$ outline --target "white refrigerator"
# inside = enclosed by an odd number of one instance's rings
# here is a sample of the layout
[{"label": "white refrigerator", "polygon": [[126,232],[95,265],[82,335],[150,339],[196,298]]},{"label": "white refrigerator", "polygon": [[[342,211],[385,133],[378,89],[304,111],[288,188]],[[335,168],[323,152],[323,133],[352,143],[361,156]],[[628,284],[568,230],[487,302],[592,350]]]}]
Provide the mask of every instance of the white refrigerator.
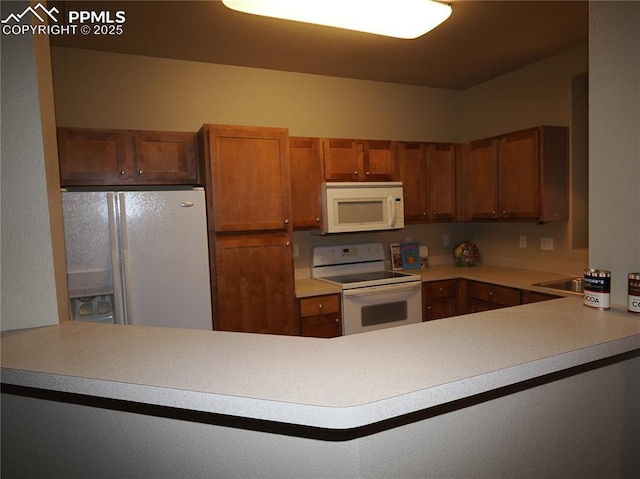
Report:
[{"label": "white refrigerator", "polygon": [[117,191],[62,191],[62,198],[68,280],[72,319],[135,325],[212,330],[211,302],[205,196],[203,189],[177,189],[173,190]]}]

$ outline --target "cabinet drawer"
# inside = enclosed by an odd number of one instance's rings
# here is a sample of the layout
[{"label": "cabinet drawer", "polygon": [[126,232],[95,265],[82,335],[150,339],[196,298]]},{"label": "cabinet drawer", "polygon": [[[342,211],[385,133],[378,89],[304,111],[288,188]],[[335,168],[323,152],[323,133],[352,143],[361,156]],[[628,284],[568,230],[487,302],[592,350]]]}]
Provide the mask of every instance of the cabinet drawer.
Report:
[{"label": "cabinet drawer", "polygon": [[521,290],[513,288],[475,281],[469,281],[467,287],[467,294],[468,298],[476,299],[495,304],[507,306],[513,306],[521,304]]},{"label": "cabinet drawer", "polygon": [[431,281],[423,283],[423,296],[426,298],[447,298],[454,297],[457,293],[457,288],[458,280],[443,280],[441,281]]},{"label": "cabinet drawer", "polygon": [[301,317],[306,317],[332,313],[336,313],[340,311],[340,295],[335,294],[333,295],[328,295],[305,298],[300,300],[300,305]]}]

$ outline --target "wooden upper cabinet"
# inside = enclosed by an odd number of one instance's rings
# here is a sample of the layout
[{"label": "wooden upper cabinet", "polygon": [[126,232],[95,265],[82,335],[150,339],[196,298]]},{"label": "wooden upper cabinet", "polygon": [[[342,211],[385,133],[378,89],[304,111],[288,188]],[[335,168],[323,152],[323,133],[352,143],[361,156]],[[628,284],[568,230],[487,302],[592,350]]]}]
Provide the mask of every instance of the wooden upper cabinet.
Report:
[{"label": "wooden upper cabinet", "polygon": [[540,214],[540,165],[538,145],[538,130],[528,130],[522,132],[514,133],[500,138],[498,142],[498,199],[499,217],[507,219],[537,219]]},{"label": "wooden upper cabinet", "polygon": [[405,211],[405,223],[418,223],[432,221],[448,221],[457,219],[456,163],[457,159],[457,148],[455,144],[435,143],[420,143],[398,142],[396,150],[397,177],[403,184]]},{"label": "wooden upper cabinet", "polygon": [[206,168],[208,195],[208,205],[211,216],[210,230],[218,232],[289,230],[291,215],[290,179],[288,141],[288,131],[282,128],[205,125],[200,131],[201,143]]},{"label": "wooden upper cabinet", "polygon": [[428,193],[426,177],[426,152],[427,146],[425,143],[413,142],[398,142],[396,146],[396,156],[397,174],[398,180],[403,183],[404,208],[405,212],[405,223],[418,223],[425,222],[428,218]]},{"label": "wooden upper cabinet", "polygon": [[323,168],[321,144],[319,138],[289,137],[289,156],[291,180],[291,201],[293,228],[317,228],[321,221],[321,184],[323,180]]},{"label": "wooden upper cabinet", "polygon": [[464,219],[490,219],[497,218],[498,206],[498,183],[497,156],[498,148],[496,139],[487,139],[474,141],[463,145],[462,168],[463,187],[461,195],[464,201]]},{"label": "wooden upper cabinet", "polygon": [[192,182],[198,175],[196,133],[170,132],[148,132],[143,131],[135,133],[136,159],[137,177],[150,179],[155,182],[173,182],[177,180],[181,180],[186,183]]},{"label": "wooden upper cabinet", "polygon": [[545,126],[512,133],[498,137],[471,142],[464,145],[461,164],[463,177],[462,194],[464,201],[464,220],[487,219],[548,221],[566,220],[568,216],[568,129],[564,127],[549,127]]},{"label": "wooden upper cabinet", "polygon": [[428,145],[426,153],[426,171],[428,198],[428,209],[429,219],[433,221],[454,220],[457,218],[456,164],[457,160],[457,147],[453,144],[434,143]]},{"label": "wooden upper cabinet", "polygon": [[58,144],[61,186],[127,186],[200,184],[200,172],[197,153],[195,132],[173,132],[151,131],[84,129],[77,128],[58,128]]},{"label": "wooden upper cabinet", "polygon": [[388,181],[392,179],[394,168],[392,141],[377,140],[327,139],[322,139],[322,146],[324,165],[324,176],[326,181]]}]

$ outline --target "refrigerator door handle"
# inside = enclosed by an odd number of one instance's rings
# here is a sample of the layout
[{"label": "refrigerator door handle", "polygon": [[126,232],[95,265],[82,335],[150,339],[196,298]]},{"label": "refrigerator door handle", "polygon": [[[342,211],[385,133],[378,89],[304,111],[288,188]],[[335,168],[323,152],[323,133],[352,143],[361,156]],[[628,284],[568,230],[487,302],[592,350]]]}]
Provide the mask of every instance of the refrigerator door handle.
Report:
[{"label": "refrigerator door handle", "polygon": [[121,229],[122,213],[122,207],[120,194],[115,192],[108,192],[107,196],[109,219],[109,227],[111,239],[111,253],[114,289],[114,311],[115,323],[120,324],[129,324],[126,305],[126,296],[124,272],[124,264]]}]

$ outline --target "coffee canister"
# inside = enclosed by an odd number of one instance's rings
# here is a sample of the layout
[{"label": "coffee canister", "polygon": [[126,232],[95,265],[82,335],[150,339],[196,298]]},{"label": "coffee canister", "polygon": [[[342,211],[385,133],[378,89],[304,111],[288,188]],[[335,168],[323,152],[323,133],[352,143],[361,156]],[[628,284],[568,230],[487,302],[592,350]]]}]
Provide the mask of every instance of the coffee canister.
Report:
[{"label": "coffee canister", "polygon": [[636,313],[640,313],[640,273],[628,273],[628,311]]},{"label": "coffee canister", "polygon": [[587,306],[602,309],[610,309],[611,272],[606,270],[594,269],[586,269],[584,272],[584,304]]}]

